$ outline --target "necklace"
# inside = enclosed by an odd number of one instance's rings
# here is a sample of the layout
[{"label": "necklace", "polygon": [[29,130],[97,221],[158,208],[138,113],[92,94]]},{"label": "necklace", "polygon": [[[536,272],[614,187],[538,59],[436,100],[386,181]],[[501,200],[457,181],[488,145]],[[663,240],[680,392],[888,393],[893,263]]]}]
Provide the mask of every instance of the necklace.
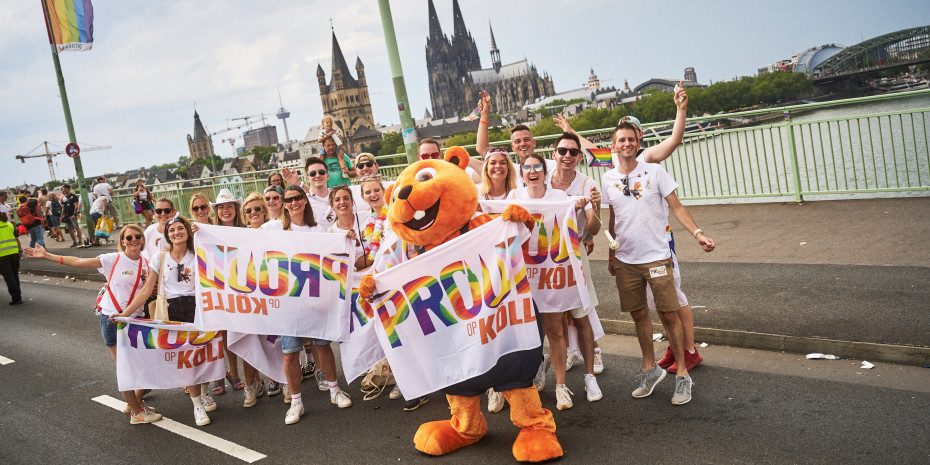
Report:
[{"label": "necklace", "polygon": [[571,172],[573,173],[571,181],[565,182],[559,174],[559,171],[554,171],[554,176],[560,183],[566,185],[570,185],[572,181],[573,182],[577,175],[576,171]]}]

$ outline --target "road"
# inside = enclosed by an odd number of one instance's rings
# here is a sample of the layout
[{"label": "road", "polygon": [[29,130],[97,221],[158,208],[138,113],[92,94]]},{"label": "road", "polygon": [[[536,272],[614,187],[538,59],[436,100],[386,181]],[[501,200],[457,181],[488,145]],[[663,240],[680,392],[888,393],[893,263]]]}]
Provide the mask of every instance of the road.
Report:
[{"label": "road", "polygon": [[[880,364],[871,370],[860,369],[858,360],[810,361],[799,355],[714,346],[701,350],[707,361],[694,371],[694,401],[678,408],[669,404],[674,384],[668,377],[647,400],[630,397],[639,360],[634,339],[610,334],[601,340],[607,368],[598,379],[606,397],[595,404],[585,401],[580,369],[569,371],[568,385],[574,392],[575,408],[554,412],[565,456],[560,463],[602,463],[622,461],[653,463],[927,463],[930,451],[926,416],[930,408],[930,372],[926,368]],[[130,425],[124,414],[92,400],[100,395],[118,398],[114,366],[101,342],[98,323],[90,308],[100,284],[51,278],[34,283],[24,277],[25,306],[0,307],[0,362],[0,383],[0,459],[4,464],[65,463],[242,463],[239,459],[154,425]],[[517,432],[505,412],[487,415],[490,433],[476,445],[434,460],[415,451],[411,440],[420,422],[448,418],[448,408],[442,396],[433,395],[429,404],[411,414],[400,411],[401,403],[384,398],[362,402],[357,381],[348,387],[356,405],[342,411],[336,408],[307,381],[304,391],[308,414],[295,426],[282,423],[286,408],[279,396],[260,399],[254,408],[242,409],[240,391],[216,397],[220,408],[211,414],[212,424],[196,430],[267,456],[256,463],[429,463],[438,464],[513,463],[510,449]],[[153,392],[146,401],[170,419],[193,428],[192,406],[180,389]],[[549,386],[541,395],[545,408],[554,408],[553,376],[550,371]],[[678,443],[684,452],[672,451],[669,445]],[[758,302],[762,312],[769,303]]]}]

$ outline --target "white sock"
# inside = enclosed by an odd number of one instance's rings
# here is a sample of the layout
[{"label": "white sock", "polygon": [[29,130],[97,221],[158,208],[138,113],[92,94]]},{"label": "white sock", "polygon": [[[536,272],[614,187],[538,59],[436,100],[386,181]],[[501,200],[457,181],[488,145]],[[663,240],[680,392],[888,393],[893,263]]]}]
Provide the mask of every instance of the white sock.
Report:
[{"label": "white sock", "polygon": [[332,392],[338,389],[338,382],[336,381],[330,382],[328,381],[329,390]]},{"label": "white sock", "polygon": [[203,407],[203,403],[201,398],[199,396],[197,397],[191,397],[191,400],[195,408],[199,407]]},{"label": "white sock", "polygon": [[291,403],[302,403],[302,398],[301,393],[292,393],[291,396]]},{"label": "white sock", "polygon": [[597,354],[601,353],[601,351],[599,347],[595,347],[594,349],[594,353]]},{"label": "white sock", "polygon": [[695,355],[696,349],[692,348],[692,349],[686,351],[689,353],[693,355],[694,353]]}]

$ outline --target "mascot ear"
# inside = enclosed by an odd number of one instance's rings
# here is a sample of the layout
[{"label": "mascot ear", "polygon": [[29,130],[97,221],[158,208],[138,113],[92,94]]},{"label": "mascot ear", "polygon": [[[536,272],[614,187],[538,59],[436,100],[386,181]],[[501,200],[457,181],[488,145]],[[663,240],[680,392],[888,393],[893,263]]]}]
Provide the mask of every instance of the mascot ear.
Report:
[{"label": "mascot ear", "polygon": [[464,170],[468,166],[469,160],[469,153],[463,148],[458,146],[448,147],[444,155],[444,160],[456,165]]},{"label": "mascot ear", "polygon": [[392,200],[392,193],[396,184],[392,183],[386,190],[384,194],[385,205],[390,205]]}]

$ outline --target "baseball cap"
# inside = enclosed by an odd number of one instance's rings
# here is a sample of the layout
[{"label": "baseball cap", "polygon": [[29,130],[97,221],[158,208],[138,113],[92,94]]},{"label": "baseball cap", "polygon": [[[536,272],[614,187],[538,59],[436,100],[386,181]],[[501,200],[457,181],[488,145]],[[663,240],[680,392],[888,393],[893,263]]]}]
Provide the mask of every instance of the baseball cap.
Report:
[{"label": "baseball cap", "polygon": [[364,161],[368,161],[376,163],[374,155],[370,153],[364,152],[356,156],[354,160],[354,164],[356,166]]},{"label": "baseball cap", "polygon": [[632,116],[624,116],[619,120],[618,124],[626,122],[633,124],[638,130],[641,134],[643,131],[642,124],[636,117]]}]

